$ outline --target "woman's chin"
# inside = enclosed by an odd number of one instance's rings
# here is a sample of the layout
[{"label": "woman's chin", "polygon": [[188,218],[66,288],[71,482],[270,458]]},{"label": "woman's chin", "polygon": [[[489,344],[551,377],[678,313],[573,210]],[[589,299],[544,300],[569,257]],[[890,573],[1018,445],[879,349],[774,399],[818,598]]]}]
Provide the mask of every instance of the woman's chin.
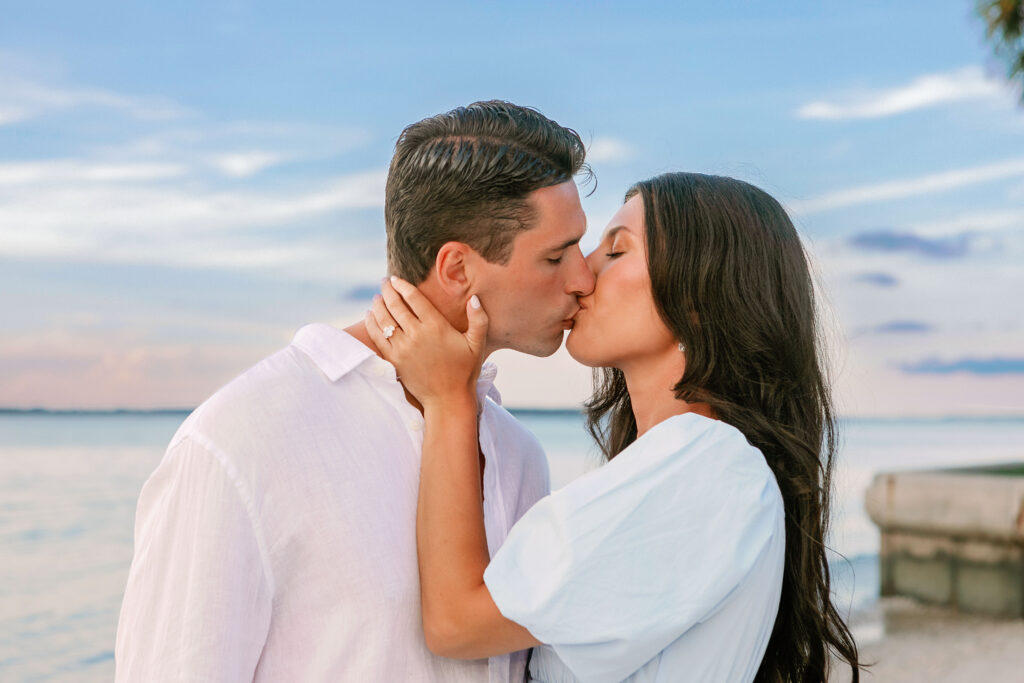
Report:
[{"label": "woman's chin", "polygon": [[581,364],[588,367],[602,367],[602,365],[598,360],[594,358],[592,353],[587,353],[590,346],[585,338],[574,327],[566,338],[565,347],[570,356],[576,361]]}]

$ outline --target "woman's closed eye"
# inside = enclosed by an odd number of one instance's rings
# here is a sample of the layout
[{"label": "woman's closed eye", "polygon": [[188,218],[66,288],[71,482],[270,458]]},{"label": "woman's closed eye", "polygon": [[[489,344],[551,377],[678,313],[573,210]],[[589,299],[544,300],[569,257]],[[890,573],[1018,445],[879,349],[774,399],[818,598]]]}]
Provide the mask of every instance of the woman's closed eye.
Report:
[{"label": "woman's closed eye", "polygon": [[614,259],[624,254],[626,252],[622,251],[618,251],[618,252],[613,251],[611,252],[606,253],[606,257],[610,260]]}]

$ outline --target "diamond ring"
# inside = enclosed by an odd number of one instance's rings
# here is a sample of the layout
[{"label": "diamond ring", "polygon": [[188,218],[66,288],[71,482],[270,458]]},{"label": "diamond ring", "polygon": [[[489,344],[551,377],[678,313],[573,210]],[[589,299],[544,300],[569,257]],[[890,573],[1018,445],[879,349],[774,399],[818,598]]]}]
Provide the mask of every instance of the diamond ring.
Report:
[{"label": "diamond ring", "polygon": [[388,339],[393,336],[396,329],[395,325],[386,325],[382,330],[384,338]]}]

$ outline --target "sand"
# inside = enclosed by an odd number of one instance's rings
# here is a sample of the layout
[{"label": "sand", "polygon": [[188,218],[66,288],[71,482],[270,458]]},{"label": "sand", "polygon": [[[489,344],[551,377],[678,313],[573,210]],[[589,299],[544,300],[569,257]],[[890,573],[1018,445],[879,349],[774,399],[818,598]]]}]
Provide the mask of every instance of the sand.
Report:
[{"label": "sand", "polygon": [[[851,622],[863,661],[875,663],[862,674],[861,681],[885,683],[996,683],[1007,682],[1024,683],[1024,620],[1006,620],[958,613],[944,608],[922,605],[906,598],[884,598],[876,607],[852,617]],[[836,671],[829,683],[850,681],[849,671]]]}]

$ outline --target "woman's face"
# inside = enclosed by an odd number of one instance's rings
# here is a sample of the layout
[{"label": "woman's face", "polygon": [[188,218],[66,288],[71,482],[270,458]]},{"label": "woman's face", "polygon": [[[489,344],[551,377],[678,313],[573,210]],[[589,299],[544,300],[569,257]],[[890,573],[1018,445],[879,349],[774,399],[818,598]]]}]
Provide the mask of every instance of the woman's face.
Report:
[{"label": "woman's face", "polygon": [[579,362],[590,367],[615,367],[620,369],[642,359],[678,352],[678,342],[658,315],[653,299],[647,261],[644,213],[642,196],[636,195],[623,204],[610,222],[599,245],[586,259],[588,266],[595,275],[596,283],[592,293],[579,298],[580,309],[574,319],[574,324],[566,343],[567,351]]}]

